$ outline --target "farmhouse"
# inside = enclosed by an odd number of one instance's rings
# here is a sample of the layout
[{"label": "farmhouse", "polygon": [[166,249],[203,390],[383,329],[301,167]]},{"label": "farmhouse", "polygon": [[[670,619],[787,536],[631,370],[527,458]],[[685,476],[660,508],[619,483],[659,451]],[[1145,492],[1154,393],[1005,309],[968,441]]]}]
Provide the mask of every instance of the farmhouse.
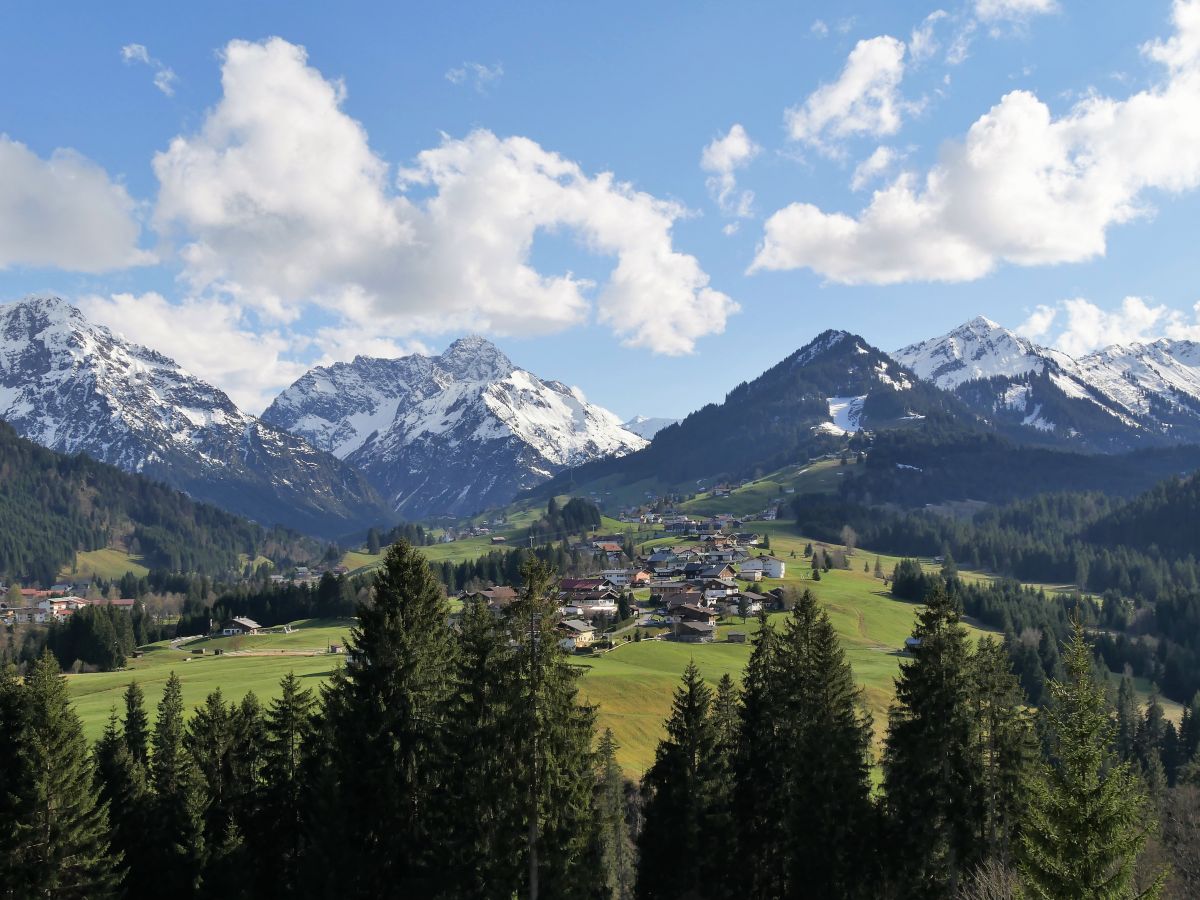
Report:
[{"label": "farmhouse", "polygon": [[560,646],[570,651],[580,650],[589,647],[593,643],[595,635],[595,629],[588,623],[578,619],[568,619],[559,623],[557,627],[560,633],[564,635],[560,642]]},{"label": "farmhouse", "polygon": [[776,557],[768,555],[762,555],[745,560],[741,565],[741,573],[759,571],[763,577],[780,579],[784,577],[786,568],[784,561]]},{"label": "farmhouse", "polygon": [[222,636],[235,636],[245,634],[255,634],[260,630],[261,626],[253,620],[245,617],[236,617],[223,621],[220,628]]},{"label": "farmhouse", "polygon": [[713,642],[716,628],[715,624],[708,622],[683,621],[675,624],[675,639],[682,642],[697,643]]}]

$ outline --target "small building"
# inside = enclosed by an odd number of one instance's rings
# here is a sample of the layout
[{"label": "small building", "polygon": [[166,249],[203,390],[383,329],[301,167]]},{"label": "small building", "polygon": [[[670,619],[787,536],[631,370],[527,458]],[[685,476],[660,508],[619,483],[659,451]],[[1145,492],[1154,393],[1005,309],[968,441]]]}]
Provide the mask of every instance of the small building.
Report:
[{"label": "small building", "polygon": [[589,647],[593,643],[595,636],[595,630],[593,626],[581,619],[567,619],[558,624],[557,629],[563,635],[559,645],[571,652]]},{"label": "small building", "polygon": [[261,626],[253,620],[245,617],[234,617],[234,618],[223,621],[220,628],[222,636],[237,636],[245,634],[256,634],[260,630]]},{"label": "small building", "polygon": [[490,538],[491,545],[499,545],[507,543],[507,537],[500,535],[495,535]]},{"label": "small building", "polygon": [[715,624],[706,622],[682,621],[675,624],[674,636],[677,641],[692,643],[708,643],[714,640],[716,629]]},{"label": "small building", "polygon": [[731,643],[745,643],[747,639],[746,633],[742,631],[731,631],[727,633],[727,640]]}]

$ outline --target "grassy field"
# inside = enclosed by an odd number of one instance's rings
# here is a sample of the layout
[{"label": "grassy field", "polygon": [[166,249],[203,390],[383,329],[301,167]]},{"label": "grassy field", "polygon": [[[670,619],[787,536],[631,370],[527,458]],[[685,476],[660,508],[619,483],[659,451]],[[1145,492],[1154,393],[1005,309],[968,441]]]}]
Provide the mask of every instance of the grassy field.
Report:
[{"label": "grassy field", "polygon": [[[68,689],[89,740],[100,737],[112,707],[122,709],[122,696],[129,682],[136,680],[145,692],[147,706],[152,718],[166,681],[172,671],[178,674],[182,683],[184,704],[189,711],[201,704],[209,693],[219,688],[228,700],[239,700],[248,692],[254,692],[264,704],[278,695],[280,679],[293,671],[310,688],[315,689],[331,675],[342,658],[329,655],[306,656],[284,653],[256,656],[249,655],[195,656],[185,649],[172,650],[161,644],[150,648],[141,659],[130,659],[127,669],[121,672],[68,675]],[[344,625],[321,629],[310,629],[309,641],[325,647],[325,640],[315,641],[318,630],[343,635]],[[277,635],[280,640],[294,635]]]},{"label": "grassy field", "polygon": [[858,471],[854,464],[843,466],[835,459],[785,467],[762,478],[751,481],[731,491],[727,496],[715,497],[708,493],[701,493],[679,505],[683,511],[690,514],[711,515],[726,513],[737,516],[760,512],[768,507],[772,501],[789,499],[792,495],[808,493],[827,493],[835,491],[843,478],[854,476]]},{"label": "grassy field", "polygon": [[95,577],[111,580],[119,579],[129,571],[140,578],[149,574],[149,569],[143,565],[140,556],[132,556],[123,550],[111,548],[77,552],[73,568],[65,569],[59,576],[64,579],[77,578],[91,578]]}]

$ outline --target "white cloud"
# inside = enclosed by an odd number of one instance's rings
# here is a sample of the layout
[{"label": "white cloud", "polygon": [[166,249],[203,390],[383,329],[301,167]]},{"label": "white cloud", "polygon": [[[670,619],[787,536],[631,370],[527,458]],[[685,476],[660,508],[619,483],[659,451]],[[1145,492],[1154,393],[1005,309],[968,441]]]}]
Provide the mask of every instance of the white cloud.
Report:
[{"label": "white cloud", "polygon": [[823,85],[813,92],[802,105],[785,111],[785,123],[791,139],[807,143],[826,152],[836,153],[836,142],[845,138],[864,135],[877,136],[894,134],[900,127],[905,106],[898,89],[904,73],[905,44],[894,37],[884,35],[859,41],[851,52],[837,80]]},{"label": "white cloud", "polygon": [[174,96],[174,87],[177,77],[175,72],[156,58],[152,57],[145,45],[134,43],[122,46],[121,51],[122,59],[127,63],[138,63],[150,66],[154,70],[153,83],[163,94],[169,97]]},{"label": "white cloud", "polygon": [[822,20],[817,18],[810,27],[810,33],[819,38],[824,38],[828,36],[829,32],[829,26]]},{"label": "white cloud", "polygon": [[[225,50],[222,72],[223,96],[195,135],[177,137],[153,161],[161,186],[155,218],[161,230],[180,237],[186,276],[196,294],[214,289],[282,320],[295,318],[313,301],[339,313],[346,327],[370,325],[395,335],[476,328],[501,333],[547,333],[581,322],[593,313],[629,345],[666,353],[691,352],[698,337],[720,331],[737,304],[713,288],[696,259],[673,249],[671,229],[686,210],[617,181],[609,172],[588,176],[574,163],[522,137],[501,138],[483,129],[423,152],[392,181],[388,165],[371,150],[364,128],[340,109],[345,89],[308,66],[304,49],[277,38],[261,43],[234,41]],[[592,284],[569,273],[543,275],[529,261],[537,233],[570,232],[590,253],[615,258],[615,266],[593,299]]]},{"label": "white cloud", "polygon": [[122,184],[113,181],[102,168],[74,151],[57,149],[44,161],[24,145],[0,133],[0,269],[18,265],[92,272],[104,271],[153,262],[152,255],[137,248],[140,228],[135,216],[135,203]]},{"label": "white cloud", "polygon": [[945,146],[940,161],[921,178],[903,172],[856,216],[825,212],[809,203],[795,203],[771,215],[751,270],[811,268],[834,282],[886,284],[910,281],[961,281],[981,278],[1003,262],[1026,266],[1081,261],[1104,254],[1108,227],[1151,214],[1145,191],[1183,192],[1200,185],[1200,44],[1200,0],[1180,1],[1173,7],[1177,32],[1169,41],[1147,44],[1143,52],[1167,66],[1164,83],[1120,100],[1091,95],[1057,119],[1039,98],[1027,91],[1012,91],[972,125],[963,141]]},{"label": "white cloud", "polygon": [[885,173],[899,159],[899,154],[892,148],[882,144],[876,148],[871,155],[856,166],[851,179],[851,188],[856,191],[860,190]]},{"label": "white cloud", "polygon": [[129,339],[171,357],[185,369],[225,391],[238,406],[257,415],[277,393],[307,371],[308,366],[287,357],[297,349],[296,339],[277,330],[257,328],[238,304],[216,299],[191,299],[173,304],[156,292],[141,294],[119,293],[107,297],[91,295],[78,298],[77,305],[91,319],[109,326]]},{"label": "white cloud", "polygon": [[913,29],[908,45],[909,56],[914,63],[919,63],[933,56],[940,47],[935,31],[936,24],[950,15],[945,10],[939,9],[926,16],[920,25]]},{"label": "white cloud", "polygon": [[[1193,340],[1200,339],[1200,303],[1194,307],[1190,318],[1179,310],[1162,305],[1151,306],[1143,298],[1132,296],[1125,298],[1117,309],[1106,310],[1084,298],[1067,299],[1053,306],[1040,305],[1017,331],[1035,340],[1044,340],[1068,354],[1077,357],[1114,344],[1146,343],[1162,337]],[[1060,321],[1061,327],[1054,333],[1052,325]]]},{"label": "white cloud", "polygon": [[[747,218],[752,215],[754,192],[749,190],[736,191],[736,170],[745,166],[758,155],[761,149],[749,136],[742,125],[734,124],[727,134],[710,142],[702,152],[700,166],[705,171],[711,173],[706,182],[709,191],[723,213],[738,218]],[[732,233],[730,226],[726,226],[727,233]],[[736,223],[731,223],[732,229],[736,231]]]},{"label": "white cloud", "polygon": [[458,85],[469,83],[481,94],[486,93],[488,86],[499,79],[503,74],[503,66],[499,63],[490,66],[476,62],[465,62],[460,66],[452,68],[445,73],[445,78],[453,84]]},{"label": "white cloud", "polygon": [[1058,8],[1057,0],[974,0],[974,12],[977,18],[985,23],[1010,22],[1023,22],[1035,16],[1056,12]]}]

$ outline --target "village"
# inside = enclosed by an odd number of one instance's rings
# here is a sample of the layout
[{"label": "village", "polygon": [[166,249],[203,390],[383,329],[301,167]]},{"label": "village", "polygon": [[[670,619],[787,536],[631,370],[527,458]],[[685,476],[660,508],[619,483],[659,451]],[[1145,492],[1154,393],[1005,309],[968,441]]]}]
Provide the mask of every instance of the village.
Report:
[{"label": "village", "polygon": [[[739,616],[743,620],[762,611],[781,608],[786,593],[779,586],[760,592],[753,588],[765,579],[784,579],[787,562],[771,554],[758,533],[732,531],[743,523],[724,515],[698,521],[681,514],[655,517],[666,533],[684,543],[658,547],[623,566],[617,563],[628,560],[628,535],[600,535],[574,548],[594,552],[598,571],[581,577],[562,578],[558,586],[560,646],[577,654],[609,649],[621,640],[664,639],[688,643],[708,643],[716,639],[718,619]],[[484,601],[497,615],[518,598],[515,587],[494,586],[460,592],[459,601]],[[745,641],[745,632],[730,631],[726,638],[732,642]]]}]

